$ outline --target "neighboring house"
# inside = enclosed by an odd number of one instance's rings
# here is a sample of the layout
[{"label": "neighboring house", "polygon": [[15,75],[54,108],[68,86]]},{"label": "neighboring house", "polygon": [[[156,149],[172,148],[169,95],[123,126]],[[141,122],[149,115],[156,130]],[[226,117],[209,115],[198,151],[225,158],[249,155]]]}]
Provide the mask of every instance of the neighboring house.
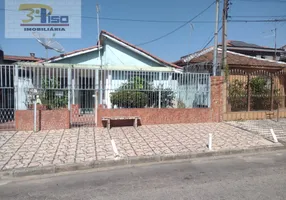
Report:
[{"label": "neighboring house", "polygon": [[[241,41],[237,41],[231,40],[227,42],[227,49],[230,51],[247,55],[255,57],[260,58],[271,60],[275,60],[275,52],[276,52],[276,60],[279,61],[281,57],[282,54],[285,53],[285,49],[281,48],[278,48],[275,50],[275,48],[265,47],[254,44],[248,43]],[[219,48],[222,48],[222,45],[218,45]]]},{"label": "neighboring house", "polygon": [[[234,52],[228,49],[227,54],[227,62],[230,69],[238,69],[236,70],[242,69],[248,71],[253,71],[261,69],[265,69],[270,72],[275,72],[285,68],[286,67],[286,63],[272,60],[262,59],[264,58],[255,57],[239,53]],[[175,64],[185,69],[183,71],[194,72],[199,72],[212,73],[213,59],[213,53],[214,47],[210,47],[186,56],[181,57],[181,59],[173,63]],[[222,50],[218,47],[218,64],[219,66],[221,61],[222,55]]]},{"label": "neighboring house", "polygon": [[280,48],[283,49],[284,49],[284,53],[281,54],[281,56],[280,60],[284,62],[286,62],[286,45]]},{"label": "neighboring house", "polygon": [[[100,41],[101,47],[95,46],[73,51],[68,53],[63,54],[59,56],[53,57],[45,62],[54,63],[77,64],[85,64],[103,66],[113,66],[120,67],[124,66],[135,67],[139,67],[142,69],[152,67],[160,67],[179,68],[177,65],[167,62],[155,56],[144,50],[133,45],[126,41],[125,41],[110,33],[105,31],[101,31],[100,37]],[[100,51],[100,57],[98,56]]]},{"label": "neighboring house", "polygon": [[[278,105],[283,110],[286,106],[286,63],[279,61],[265,59],[234,52],[230,50],[227,53],[227,62],[228,68],[222,69],[223,71],[217,70],[217,75],[222,74],[227,78],[226,106],[224,108],[225,116],[224,114],[224,120],[258,119],[266,113],[264,111],[260,117],[255,114],[255,115],[248,117],[239,113],[232,115],[228,115],[228,112],[233,112],[244,111],[248,112],[253,111],[261,111],[277,109]],[[211,47],[183,57],[178,62],[177,60],[174,64],[181,66],[185,72],[212,73],[213,69],[213,55],[214,47]],[[222,49],[218,48],[218,70],[221,66],[222,54]]]},{"label": "neighboring house", "polygon": [[40,58],[34,57],[36,56],[32,53],[31,52],[30,56],[24,56],[8,55],[4,55],[4,53],[1,49],[0,52],[0,64],[12,64],[18,62],[37,62],[41,60]]}]

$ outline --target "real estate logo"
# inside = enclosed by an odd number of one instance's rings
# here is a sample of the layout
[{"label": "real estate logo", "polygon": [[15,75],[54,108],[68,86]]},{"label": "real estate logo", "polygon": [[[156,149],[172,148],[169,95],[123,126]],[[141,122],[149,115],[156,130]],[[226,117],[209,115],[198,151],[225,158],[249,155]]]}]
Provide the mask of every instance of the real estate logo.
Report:
[{"label": "real estate logo", "polygon": [[50,6],[42,4],[21,4],[19,8],[20,11],[26,11],[26,10],[30,11],[26,16],[29,18],[21,21],[25,24],[21,24],[22,26],[24,25],[28,25],[32,26],[30,24],[26,24],[31,22],[36,18],[40,18],[40,23],[38,24],[31,24],[35,26],[39,25],[41,26],[52,25],[51,23],[55,23],[53,25],[55,25],[68,26],[69,18],[68,16],[58,16],[52,15],[53,10]]},{"label": "real estate logo", "polygon": [[[32,32],[41,32],[48,36],[56,36],[56,38],[77,38],[81,37],[81,0],[62,1],[50,0],[41,0],[40,4],[29,3],[25,0],[13,0],[15,1],[6,0],[5,9],[6,22],[5,36],[8,38],[32,38]],[[11,11],[16,9],[17,9],[17,13]],[[65,5],[68,3],[69,5]]]}]

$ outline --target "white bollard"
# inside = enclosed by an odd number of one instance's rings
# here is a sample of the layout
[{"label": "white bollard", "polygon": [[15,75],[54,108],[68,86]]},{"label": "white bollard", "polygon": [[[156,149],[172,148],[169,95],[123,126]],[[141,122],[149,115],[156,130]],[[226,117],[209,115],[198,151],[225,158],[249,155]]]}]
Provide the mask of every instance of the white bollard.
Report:
[{"label": "white bollard", "polygon": [[209,134],[209,138],[208,145],[209,150],[212,150],[212,134]]},{"label": "white bollard", "polygon": [[270,131],[272,135],[274,142],[274,143],[278,143],[278,141],[273,129],[270,129]]},{"label": "white bollard", "polygon": [[111,142],[112,146],[115,156],[115,157],[119,157],[119,154],[114,140],[112,138]]}]

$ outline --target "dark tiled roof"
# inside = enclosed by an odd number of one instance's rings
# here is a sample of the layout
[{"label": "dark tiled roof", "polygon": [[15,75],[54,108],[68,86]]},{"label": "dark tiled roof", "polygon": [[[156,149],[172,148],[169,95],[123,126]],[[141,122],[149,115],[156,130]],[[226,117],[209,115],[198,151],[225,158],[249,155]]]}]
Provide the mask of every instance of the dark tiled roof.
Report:
[{"label": "dark tiled roof", "polygon": [[[249,66],[254,66],[259,67],[257,66],[270,67],[286,67],[286,63],[269,60],[264,59],[260,58],[253,57],[241,54],[228,51],[227,54],[227,63],[230,65]],[[191,60],[190,63],[191,63],[212,62],[213,58],[213,52],[211,51],[205,54]],[[221,57],[221,52],[219,49],[219,56],[217,57]]]},{"label": "dark tiled roof", "polygon": [[78,53],[94,49],[96,49],[99,47],[97,46],[90,46],[92,47],[84,48],[76,50],[66,53],[62,54],[59,56],[55,56],[47,60],[49,61],[53,61],[59,58],[67,56]]},{"label": "dark tiled roof", "polygon": [[240,47],[255,48],[266,48],[255,44],[248,43],[241,41],[230,40],[229,42],[228,40],[228,46],[233,47]]},{"label": "dark tiled roof", "polygon": [[4,60],[17,61],[25,61],[36,62],[41,60],[42,59],[34,57],[28,56],[20,56],[8,55],[4,55]]}]

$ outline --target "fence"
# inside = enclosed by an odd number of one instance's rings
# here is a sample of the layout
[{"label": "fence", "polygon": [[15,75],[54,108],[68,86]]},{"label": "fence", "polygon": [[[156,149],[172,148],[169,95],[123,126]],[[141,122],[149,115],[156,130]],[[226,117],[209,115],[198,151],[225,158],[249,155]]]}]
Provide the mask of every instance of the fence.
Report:
[{"label": "fence", "polygon": [[[285,76],[286,75],[283,71],[271,73],[265,70],[261,70],[249,72],[236,69],[232,69],[234,70],[230,70],[229,77],[227,92],[227,112],[237,112],[237,115],[242,116],[248,119],[264,118],[267,114],[266,111],[273,111],[279,109],[283,111],[285,107],[285,85],[286,87]],[[250,112],[255,111],[254,116],[249,118],[248,114],[243,113],[243,115],[240,113],[244,111],[245,112]],[[238,119],[237,116],[230,120]],[[262,116],[256,116],[258,112]],[[258,111],[264,111],[260,113]]]},{"label": "fence", "polygon": [[209,74],[178,73],[171,71],[167,71],[119,70],[105,70],[98,68],[92,68],[88,66],[84,68],[74,65],[74,67],[56,66],[33,65],[26,64],[19,66],[10,65],[8,66],[4,65],[0,66],[1,77],[0,94],[1,101],[0,106],[0,122],[2,129],[22,127],[24,129],[30,129],[31,124],[24,119],[30,120],[32,116],[32,111],[28,115],[26,111],[33,110],[35,100],[36,102],[38,118],[38,129],[43,129],[43,127],[56,126],[60,123],[65,124],[67,120],[59,116],[59,113],[64,113],[69,112],[68,123],[73,126],[93,126],[97,124],[97,105],[106,109],[116,109],[124,108],[128,109],[135,108],[210,108],[210,78]]},{"label": "fence", "polygon": [[209,107],[210,97],[209,93],[210,91],[210,79],[209,74],[199,74],[167,72],[125,71],[107,71],[103,74],[108,74],[107,79],[103,83],[107,87],[102,87],[103,97],[103,104],[108,108],[184,108],[205,107]]}]

